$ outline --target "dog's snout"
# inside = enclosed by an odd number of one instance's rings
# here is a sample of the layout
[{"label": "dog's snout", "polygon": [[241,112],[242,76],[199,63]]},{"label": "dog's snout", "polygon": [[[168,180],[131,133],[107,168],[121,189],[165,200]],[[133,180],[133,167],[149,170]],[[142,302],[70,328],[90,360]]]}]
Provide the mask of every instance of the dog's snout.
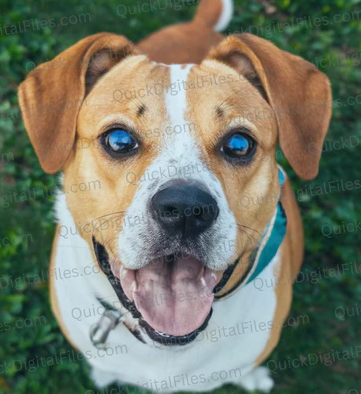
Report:
[{"label": "dog's snout", "polygon": [[217,218],[219,209],[216,200],[210,194],[199,187],[191,184],[181,183],[177,183],[164,188],[157,192],[153,197],[151,201],[151,211],[155,219],[169,235],[176,235],[180,234],[186,237],[190,237],[198,235],[208,229]]}]

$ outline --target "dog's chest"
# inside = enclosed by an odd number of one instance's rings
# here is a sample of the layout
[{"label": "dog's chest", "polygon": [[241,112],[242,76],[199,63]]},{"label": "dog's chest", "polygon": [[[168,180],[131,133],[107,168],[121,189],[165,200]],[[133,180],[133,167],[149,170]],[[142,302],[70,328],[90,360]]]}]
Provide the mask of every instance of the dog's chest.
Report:
[{"label": "dog's chest", "polygon": [[[240,289],[230,297],[214,303],[213,314],[208,326],[190,346],[182,348],[161,348],[157,342],[152,345],[144,344],[134,337],[122,323],[110,332],[107,341],[108,349],[98,351],[90,341],[89,332],[92,325],[98,322],[104,310],[96,297],[101,298],[112,305],[120,307],[120,303],[106,277],[91,268],[95,266],[87,243],[78,235],[69,235],[68,238],[58,237],[54,266],[57,279],[53,282],[62,322],[72,341],[84,355],[90,364],[102,370],[115,374],[118,380],[127,383],[139,385],[152,390],[177,391],[185,390],[196,391],[208,390],[229,382],[237,383],[252,367],[265,347],[270,336],[272,323],[276,308],[276,296],[272,287],[263,286],[263,291],[258,290],[252,282]],[[279,256],[277,255],[256,280],[271,283],[279,264]],[[65,278],[64,272],[72,272]]]}]

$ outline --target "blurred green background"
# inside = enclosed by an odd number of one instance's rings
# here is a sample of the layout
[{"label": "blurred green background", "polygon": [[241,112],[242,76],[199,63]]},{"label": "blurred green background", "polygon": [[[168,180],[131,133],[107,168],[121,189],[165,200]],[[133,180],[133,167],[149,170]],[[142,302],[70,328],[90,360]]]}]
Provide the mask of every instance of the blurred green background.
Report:
[{"label": "blurred green background", "polygon": [[[1,197],[0,218],[0,365],[15,359],[28,360],[37,356],[48,357],[71,350],[50,310],[48,280],[38,277],[48,266],[54,228],[53,193],[43,196],[39,189],[53,190],[57,183],[57,177],[48,175],[41,170],[24,128],[18,106],[17,86],[34,66],[48,60],[86,35],[107,31],[123,34],[135,42],[155,30],[168,24],[189,20],[194,13],[195,5],[170,6],[155,13],[139,13],[123,18],[117,14],[117,6],[139,3],[128,0],[100,0],[89,2],[77,0],[38,1],[0,0],[0,179]],[[226,34],[248,30],[270,40],[280,47],[313,62],[331,78],[334,102],[333,115],[318,176],[313,182],[304,182],[298,179],[280,154],[280,159],[292,180],[295,191],[333,181],[354,182],[361,179],[361,117],[361,47],[360,0],[271,0],[249,1],[236,0],[234,16]],[[361,201],[360,188],[318,195],[298,192],[306,235],[306,255],[302,271],[304,279],[295,284],[291,316],[307,315],[310,321],[288,326],[283,331],[279,345],[270,358],[277,362],[313,354],[323,355],[361,345],[361,231],[335,233],[338,227],[361,219]],[[361,358],[354,357],[334,360],[328,367],[319,362],[312,366],[288,369],[273,375],[276,381],[276,392],[286,394],[323,393],[351,394],[361,393]],[[88,376],[89,368],[85,362],[66,362],[33,370],[0,367],[0,393],[26,394],[39,393],[85,393],[87,389],[96,391]],[[238,387],[226,386],[215,392],[225,394],[242,392]],[[31,26],[21,32],[19,27],[5,29],[5,25],[20,26],[26,19]],[[347,272],[334,272],[343,265],[350,268]],[[330,226],[337,226],[327,238],[322,233],[329,233]],[[313,21],[296,24],[297,18]],[[340,150],[337,141],[348,141]],[[18,203],[9,197],[16,192]],[[33,195],[27,194],[29,189],[37,188]],[[10,245],[4,245],[3,239],[11,239]],[[351,272],[351,267],[359,267],[357,272]],[[46,21],[38,28],[36,22]],[[57,23],[65,16],[64,24]],[[340,310],[346,310],[344,318]]]}]

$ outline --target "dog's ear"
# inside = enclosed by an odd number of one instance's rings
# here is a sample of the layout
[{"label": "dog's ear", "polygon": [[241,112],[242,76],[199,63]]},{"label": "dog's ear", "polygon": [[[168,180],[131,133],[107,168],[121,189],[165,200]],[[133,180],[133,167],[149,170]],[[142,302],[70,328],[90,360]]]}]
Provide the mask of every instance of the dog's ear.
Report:
[{"label": "dog's ear", "polygon": [[136,54],[136,50],[130,42],[122,36],[106,33],[100,33],[85,38],[63,52],[51,61],[40,65],[29,74],[24,82],[19,86],[19,100],[24,122],[31,141],[39,158],[42,168],[48,173],[55,173],[62,168],[74,146],[77,116],[82,103],[98,79],[107,72],[116,64],[130,54]]},{"label": "dog's ear", "polygon": [[209,53],[208,59],[215,59],[230,66],[247,79],[257,88],[267,101],[274,111],[277,119],[280,145],[285,155],[295,172],[303,179],[313,179],[317,174],[324,138],[327,132],[332,111],[332,99],[330,83],[326,75],[321,72],[312,64],[301,58],[281,50],[268,41],[249,34],[242,34],[229,37],[223,41]]}]

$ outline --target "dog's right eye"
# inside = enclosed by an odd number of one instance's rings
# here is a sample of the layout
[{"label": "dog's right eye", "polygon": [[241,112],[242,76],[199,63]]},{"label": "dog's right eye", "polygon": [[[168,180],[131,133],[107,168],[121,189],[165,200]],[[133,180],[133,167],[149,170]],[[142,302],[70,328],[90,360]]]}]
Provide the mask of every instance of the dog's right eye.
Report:
[{"label": "dog's right eye", "polygon": [[137,149],[139,145],[137,142],[128,131],[121,129],[113,129],[103,134],[102,139],[102,144],[108,153],[112,155],[119,155],[128,154]]}]

